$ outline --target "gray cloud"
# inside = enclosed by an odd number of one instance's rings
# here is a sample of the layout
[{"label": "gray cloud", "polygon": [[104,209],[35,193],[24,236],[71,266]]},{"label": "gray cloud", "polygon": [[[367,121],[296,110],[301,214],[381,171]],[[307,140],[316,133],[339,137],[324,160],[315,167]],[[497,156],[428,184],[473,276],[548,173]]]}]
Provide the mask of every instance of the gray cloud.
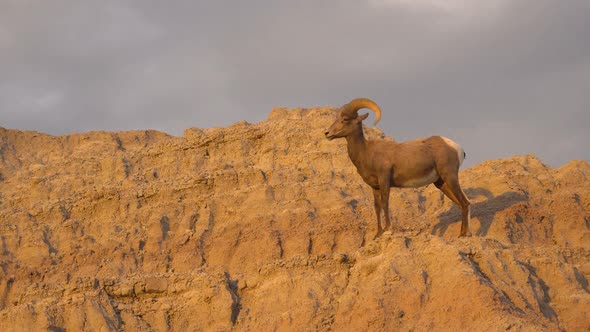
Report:
[{"label": "gray cloud", "polygon": [[381,128],[399,141],[440,133],[460,141],[469,154],[468,164],[515,154],[534,153],[554,166],[571,159],[589,159],[587,125],[590,120],[588,89],[590,85],[590,43],[584,42],[590,32],[590,4],[583,0],[561,2],[550,0],[506,1],[425,0],[415,1],[390,0],[302,1],[285,3],[273,1],[112,1],[7,1],[0,1],[0,126],[59,134],[91,130],[117,130],[154,128],[178,135],[187,127],[223,126],[239,120],[259,121],[265,118],[273,106],[305,107],[343,104],[356,96],[368,96],[380,103],[385,113]]}]

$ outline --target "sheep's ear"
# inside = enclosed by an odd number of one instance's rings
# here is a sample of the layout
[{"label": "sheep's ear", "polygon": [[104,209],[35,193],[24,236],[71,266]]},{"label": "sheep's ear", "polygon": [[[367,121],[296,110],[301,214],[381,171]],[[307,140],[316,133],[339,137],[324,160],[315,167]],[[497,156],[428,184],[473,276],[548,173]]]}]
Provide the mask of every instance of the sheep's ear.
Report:
[{"label": "sheep's ear", "polygon": [[369,116],[368,112],[367,114],[364,114],[357,117],[357,119],[359,122],[364,120]]}]

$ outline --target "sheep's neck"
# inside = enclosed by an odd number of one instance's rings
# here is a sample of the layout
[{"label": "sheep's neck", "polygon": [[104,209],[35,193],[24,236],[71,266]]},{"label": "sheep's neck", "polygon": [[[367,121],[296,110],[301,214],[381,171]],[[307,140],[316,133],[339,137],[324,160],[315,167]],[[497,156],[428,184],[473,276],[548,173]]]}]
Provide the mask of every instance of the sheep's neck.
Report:
[{"label": "sheep's neck", "polygon": [[346,137],[347,143],[347,148],[349,156],[354,165],[359,169],[361,167],[361,163],[364,159],[362,156],[366,148],[366,141],[364,136],[362,130],[352,134]]}]

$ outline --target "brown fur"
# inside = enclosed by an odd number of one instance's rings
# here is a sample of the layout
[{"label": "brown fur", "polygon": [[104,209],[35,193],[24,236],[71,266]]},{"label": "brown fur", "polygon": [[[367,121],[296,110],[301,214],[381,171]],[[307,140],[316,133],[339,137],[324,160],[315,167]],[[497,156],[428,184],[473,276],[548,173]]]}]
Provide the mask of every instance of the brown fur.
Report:
[{"label": "brown fur", "polygon": [[[458,177],[458,171],[462,161],[457,150],[451,146],[442,137],[437,136],[399,143],[382,140],[365,140],[362,128],[362,121],[367,118],[368,114],[357,116],[358,109],[365,107],[380,110],[374,102],[364,98],[354,100],[341,108],[337,115],[337,119],[325,133],[327,139],[346,138],[349,157],[366,183],[373,188],[378,230],[375,237],[379,237],[383,232],[391,227],[389,212],[389,193],[391,187],[420,187],[432,183],[461,208],[462,212],[462,222],[460,236],[469,236],[470,203],[460,187]],[[381,226],[380,219],[381,211],[384,212],[386,224],[384,230]],[[351,109],[350,105],[356,106]]]}]

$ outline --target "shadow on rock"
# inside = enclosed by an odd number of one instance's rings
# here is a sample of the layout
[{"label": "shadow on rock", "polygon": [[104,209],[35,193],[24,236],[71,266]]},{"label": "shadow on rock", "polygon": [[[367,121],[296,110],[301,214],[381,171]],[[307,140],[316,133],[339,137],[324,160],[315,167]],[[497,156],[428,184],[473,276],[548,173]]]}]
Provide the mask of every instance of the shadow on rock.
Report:
[{"label": "shadow on rock", "polygon": [[[470,198],[479,196],[483,196],[487,198],[485,201],[471,204],[471,215],[472,219],[477,218],[480,222],[480,227],[475,234],[478,236],[486,236],[493,222],[496,213],[506,209],[520,202],[529,200],[524,194],[515,192],[505,192],[498,196],[494,196],[489,190],[482,188],[467,188],[464,193]],[[451,224],[461,222],[461,211],[457,205],[454,204],[450,209],[439,216],[439,222],[433,226],[431,234],[435,234],[444,235]]]}]

